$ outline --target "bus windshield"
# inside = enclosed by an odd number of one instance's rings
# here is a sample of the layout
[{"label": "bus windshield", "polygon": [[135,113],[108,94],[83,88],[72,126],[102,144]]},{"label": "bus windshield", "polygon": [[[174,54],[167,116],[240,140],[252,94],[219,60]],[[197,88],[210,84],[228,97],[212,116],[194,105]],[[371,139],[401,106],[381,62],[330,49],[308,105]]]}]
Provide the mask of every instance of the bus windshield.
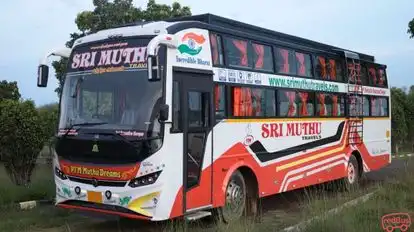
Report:
[{"label": "bus windshield", "polygon": [[158,107],[162,102],[162,85],[160,81],[156,82],[148,81],[145,59],[146,45],[149,42],[137,39],[130,39],[109,43],[90,44],[75,49],[71,57],[62,93],[61,106],[61,113],[59,125],[59,131],[68,130],[72,125],[85,124],[95,124],[94,129],[114,130],[120,134],[137,137],[150,137],[159,136],[160,126],[156,119]]}]

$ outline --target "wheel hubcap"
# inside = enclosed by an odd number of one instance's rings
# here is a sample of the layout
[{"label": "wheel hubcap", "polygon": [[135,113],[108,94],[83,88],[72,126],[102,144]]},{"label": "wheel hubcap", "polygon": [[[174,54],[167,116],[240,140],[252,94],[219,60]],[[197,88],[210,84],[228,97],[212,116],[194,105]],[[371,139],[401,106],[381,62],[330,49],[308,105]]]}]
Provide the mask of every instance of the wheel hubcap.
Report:
[{"label": "wheel hubcap", "polygon": [[242,187],[239,185],[233,180],[229,183],[226,193],[226,205],[228,210],[233,213],[237,213],[243,209],[244,199],[244,193]]},{"label": "wheel hubcap", "polygon": [[348,168],[348,179],[350,183],[354,183],[356,178],[356,171],[354,165],[351,163],[349,163]]}]

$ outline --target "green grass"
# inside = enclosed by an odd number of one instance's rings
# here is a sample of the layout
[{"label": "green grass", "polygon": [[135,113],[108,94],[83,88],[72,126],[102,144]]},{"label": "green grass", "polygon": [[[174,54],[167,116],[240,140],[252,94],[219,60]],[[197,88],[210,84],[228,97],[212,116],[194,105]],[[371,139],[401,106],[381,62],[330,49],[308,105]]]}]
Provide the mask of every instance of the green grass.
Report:
[{"label": "green grass", "polygon": [[8,176],[2,163],[0,163],[0,206],[8,205],[14,203],[23,201],[32,200],[53,199],[55,191],[53,176],[51,165],[42,164],[37,166],[34,171],[31,184],[27,187],[14,185],[10,180],[9,176]]},{"label": "green grass", "polygon": [[69,211],[61,209],[58,209],[53,206],[45,206],[30,210],[24,211],[9,207],[0,208],[0,232],[25,231],[38,231],[43,230],[49,228],[56,228],[70,224],[75,224],[82,219],[80,216],[73,214]]},{"label": "green grass", "polygon": [[[320,220],[313,221],[305,230],[310,232],[319,231],[361,231],[361,227],[365,231],[383,231],[381,227],[381,217],[386,214],[402,212],[409,213],[413,216],[414,210],[414,168],[414,162],[411,160],[407,165],[405,170],[401,170],[400,174],[393,178],[391,178],[380,185],[377,192],[366,202],[352,207],[346,208],[338,214],[325,217]],[[309,213],[312,214],[321,214],[321,212],[326,212],[328,208],[318,204],[317,202],[312,202]]]}]

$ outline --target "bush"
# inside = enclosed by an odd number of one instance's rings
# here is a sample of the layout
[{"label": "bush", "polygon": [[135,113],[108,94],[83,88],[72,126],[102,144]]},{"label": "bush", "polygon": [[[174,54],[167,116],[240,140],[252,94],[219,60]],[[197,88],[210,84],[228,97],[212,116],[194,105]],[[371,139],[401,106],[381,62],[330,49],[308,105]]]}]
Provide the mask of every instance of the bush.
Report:
[{"label": "bush", "polygon": [[1,148],[0,153],[1,159],[4,163],[5,168],[12,181],[17,185],[27,186],[30,182],[32,173],[35,166],[38,155],[48,138],[48,137],[39,113],[36,109],[34,103],[30,101],[1,100],[0,103],[0,146]]}]

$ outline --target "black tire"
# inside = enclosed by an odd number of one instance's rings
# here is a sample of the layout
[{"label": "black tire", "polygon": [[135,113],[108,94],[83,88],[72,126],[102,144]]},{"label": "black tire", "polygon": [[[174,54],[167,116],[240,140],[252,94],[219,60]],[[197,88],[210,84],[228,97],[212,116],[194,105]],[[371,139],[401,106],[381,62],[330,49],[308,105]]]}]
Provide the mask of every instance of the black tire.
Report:
[{"label": "black tire", "polygon": [[345,177],[339,180],[338,184],[340,189],[346,191],[351,191],[356,189],[359,185],[361,175],[358,161],[354,155],[351,155],[347,166],[346,173],[347,173]]},{"label": "black tire", "polygon": [[236,221],[242,217],[246,211],[246,207],[247,192],[246,183],[243,176],[240,171],[236,170],[231,176],[227,185],[225,195],[225,205],[222,207],[216,209],[216,219],[225,223],[230,223]]}]

